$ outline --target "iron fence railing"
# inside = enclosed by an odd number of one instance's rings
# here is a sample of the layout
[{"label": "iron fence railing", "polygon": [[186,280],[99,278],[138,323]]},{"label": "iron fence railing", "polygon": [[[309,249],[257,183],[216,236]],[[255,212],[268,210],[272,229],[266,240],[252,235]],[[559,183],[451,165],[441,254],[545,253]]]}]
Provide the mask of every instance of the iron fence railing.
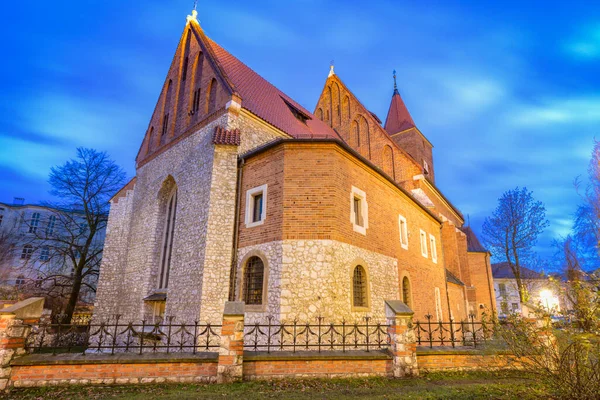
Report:
[{"label": "iron fence railing", "polygon": [[447,322],[439,321],[435,321],[432,315],[426,315],[426,321],[417,321],[414,328],[418,346],[427,346],[431,348],[441,346],[450,346],[455,347],[459,346],[468,347],[475,347],[480,346],[494,338],[494,324],[485,320],[477,321],[474,315],[470,315],[465,321],[457,321],[451,320]]},{"label": "iron fence railing", "polygon": [[365,317],[363,323],[354,322],[326,323],[322,317],[317,317],[315,323],[302,323],[295,321],[290,323],[276,322],[273,317],[268,317],[266,323],[246,324],[244,331],[244,349],[251,351],[265,351],[269,353],[276,351],[343,351],[341,352],[360,350],[369,351],[389,348],[390,340],[387,324],[382,323],[371,322],[371,318]]},{"label": "iron fence railing", "polygon": [[87,324],[61,324],[59,318],[57,323],[43,323],[32,325],[31,330],[26,339],[25,348],[29,353],[60,353],[71,352],[94,353],[146,353],[151,352],[178,353],[195,353],[205,351],[218,351],[220,344],[221,325],[203,324],[197,321],[192,324],[175,323],[173,318],[168,318],[161,322],[153,324],[142,321],[138,323],[129,322],[125,324],[118,315],[113,321],[96,323],[89,319]]}]

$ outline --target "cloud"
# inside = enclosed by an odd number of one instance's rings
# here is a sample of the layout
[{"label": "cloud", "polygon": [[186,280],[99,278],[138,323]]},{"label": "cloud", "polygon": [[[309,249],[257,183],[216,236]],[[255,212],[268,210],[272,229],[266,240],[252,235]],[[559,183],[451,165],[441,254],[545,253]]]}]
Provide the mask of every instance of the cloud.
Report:
[{"label": "cloud", "polygon": [[596,123],[600,122],[600,95],[594,95],[569,98],[557,98],[544,101],[542,105],[526,105],[518,107],[519,109],[512,118],[512,122],[516,125],[529,127],[553,124],[581,124]]},{"label": "cloud", "polygon": [[4,168],[11,168],[19,171],[23,174],[39,179],[44,179],[48,176],[50,167],[64,162],[69,157],[69,151],[63,148],[14,138],[6,137],[0,134],[0,166]]},{"label": "cloud", "polygon": [[567,52],[578,59],[589,60],[600,58],[600,24],[588,27],[576,38],[569,41],[564,45]]}]

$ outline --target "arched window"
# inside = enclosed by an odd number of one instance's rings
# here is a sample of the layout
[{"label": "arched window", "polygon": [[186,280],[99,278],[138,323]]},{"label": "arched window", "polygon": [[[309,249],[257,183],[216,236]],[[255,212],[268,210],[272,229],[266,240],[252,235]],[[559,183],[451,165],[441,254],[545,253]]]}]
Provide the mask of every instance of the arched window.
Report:
[{"label": "arched window", "polygon": [[256,256],[253,256],[247,261],[244,273],[243,300],[247,305],[261,305],[263,301],[264,265],[262,259]]},{"label": "arched window", "polygon": [[31,245],[25,245],[23,248],[21,256],[21,259],[27,259],[25,260],[31,259],[33,251],[33,246]]},{"label": "arched window", "polygon": [[354,145],[358,147],[359,145],[360,147],[360,130],[359,125],[357,121],[353,121],[352,126],[353,126],[352,129],[354,141]]},{"label": "arched window", "polygon": [[385,145],[383,151],[383,169],[390,177],[395,178],[394,173],[393,152],[391,146],[387,145]]},{"label": "arched window", "polygon": [[361,265],[357,265],[354,269],[353,276],[353,307],[368,307],[367,298],[367,278],[365,269]]},{"label": "arched window", "polygon": [[342,110],[343,118],[344,118],[348,121],[350,121],[351,116],[350,113],[350,103],[349,96],[346,95],[344,98],[342,105]]},{"label": "arched window", "polygon": [[162,252],[160,262],[161,264],[159,282],[159,288],[164,289],[168,288],[168,284],[173,244],[174,231],[176,219],[177,199],[177,191],[175,188],[168,201],[165,216],[165,227],[163,237],[162,248],[161,246]]},{"label": "arched window", "polygon": [[329,102],[327,113],[327,121],[331,122],[330,123],[330,127],[332,125],[331,120],[332,122],[332,118],[330,118],[333,112],[333,106],[332,89],[330,85],[327,89],[328,90],[328,94]]},{"label": "arched window", "polygon": [[322,122],[323,118],[323,111],[320,107],[317,111],[317,116]]},{"label": "arched window", "polygon": [[203,53],[199,51],[194,67],[194,79],[192,87],[193,87],[190,110],[188,115],[192,116],[199,113],[200,108],[202,75],[204,59]]},{"label": "arched window", "polygon": [[209,114],[215,111],[216,107],[217,85],[217,81],[213,78],[210,83],[208,93],[206,108],[206,113]]},{"label": "arched window", "polygon": [[409,277],[405,276],[402,281],[402,300],[408,307],[412,307],[411,302],[411,289]]},{"label": "arched window", "polygon": [[162,125],[161,136],[160,140],[162,145],[165,142],[169,128],[169,116],[171,108],[172,83],[172,80],[169,80],[166,92],[165,91],[165,96],[163,110]]}]

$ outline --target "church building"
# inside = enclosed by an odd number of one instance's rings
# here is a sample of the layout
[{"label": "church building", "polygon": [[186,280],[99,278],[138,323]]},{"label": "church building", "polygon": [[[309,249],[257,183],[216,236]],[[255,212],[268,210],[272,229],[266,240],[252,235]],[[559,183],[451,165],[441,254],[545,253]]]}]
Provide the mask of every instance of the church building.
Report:
[{"label": "church building", "polygon": [[188,19],[136,160],[136,175],[112,200],[103,259],[96,298],[95,319],[106,319],[120,313],[121,320],[158,322],[171,315],[177,323],[220,322],[226,300],[245,301],[247,321],[261,321],[272,315],[277,321],[311,322],[319,315],[331,322],[358,321],[367,316],[384,322],[384,300],[401,300],[415,311],[415,319],[459,320],[496,311],[489,254],[469,227],[465,227],[463,214],[437,189],[432,144],[417,127],[395,86],[385,124],[362,104],[331,67],[313,114],[210,39],[197,21],[195,11]]}]

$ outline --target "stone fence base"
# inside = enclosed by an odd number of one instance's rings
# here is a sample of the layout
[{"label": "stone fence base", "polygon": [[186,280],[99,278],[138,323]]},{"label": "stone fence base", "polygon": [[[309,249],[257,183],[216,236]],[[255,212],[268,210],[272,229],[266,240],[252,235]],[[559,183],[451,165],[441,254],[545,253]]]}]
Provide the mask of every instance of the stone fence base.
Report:
[{"label": "stone fence base", "polygon": [[419,370],[424,372],[447,371],[476,370],[511,369],[518,369],[520,366],[518,359],[508,352],[500,350],[489,351],[478,349],[442,348],[417,348],[417,357]]}]

